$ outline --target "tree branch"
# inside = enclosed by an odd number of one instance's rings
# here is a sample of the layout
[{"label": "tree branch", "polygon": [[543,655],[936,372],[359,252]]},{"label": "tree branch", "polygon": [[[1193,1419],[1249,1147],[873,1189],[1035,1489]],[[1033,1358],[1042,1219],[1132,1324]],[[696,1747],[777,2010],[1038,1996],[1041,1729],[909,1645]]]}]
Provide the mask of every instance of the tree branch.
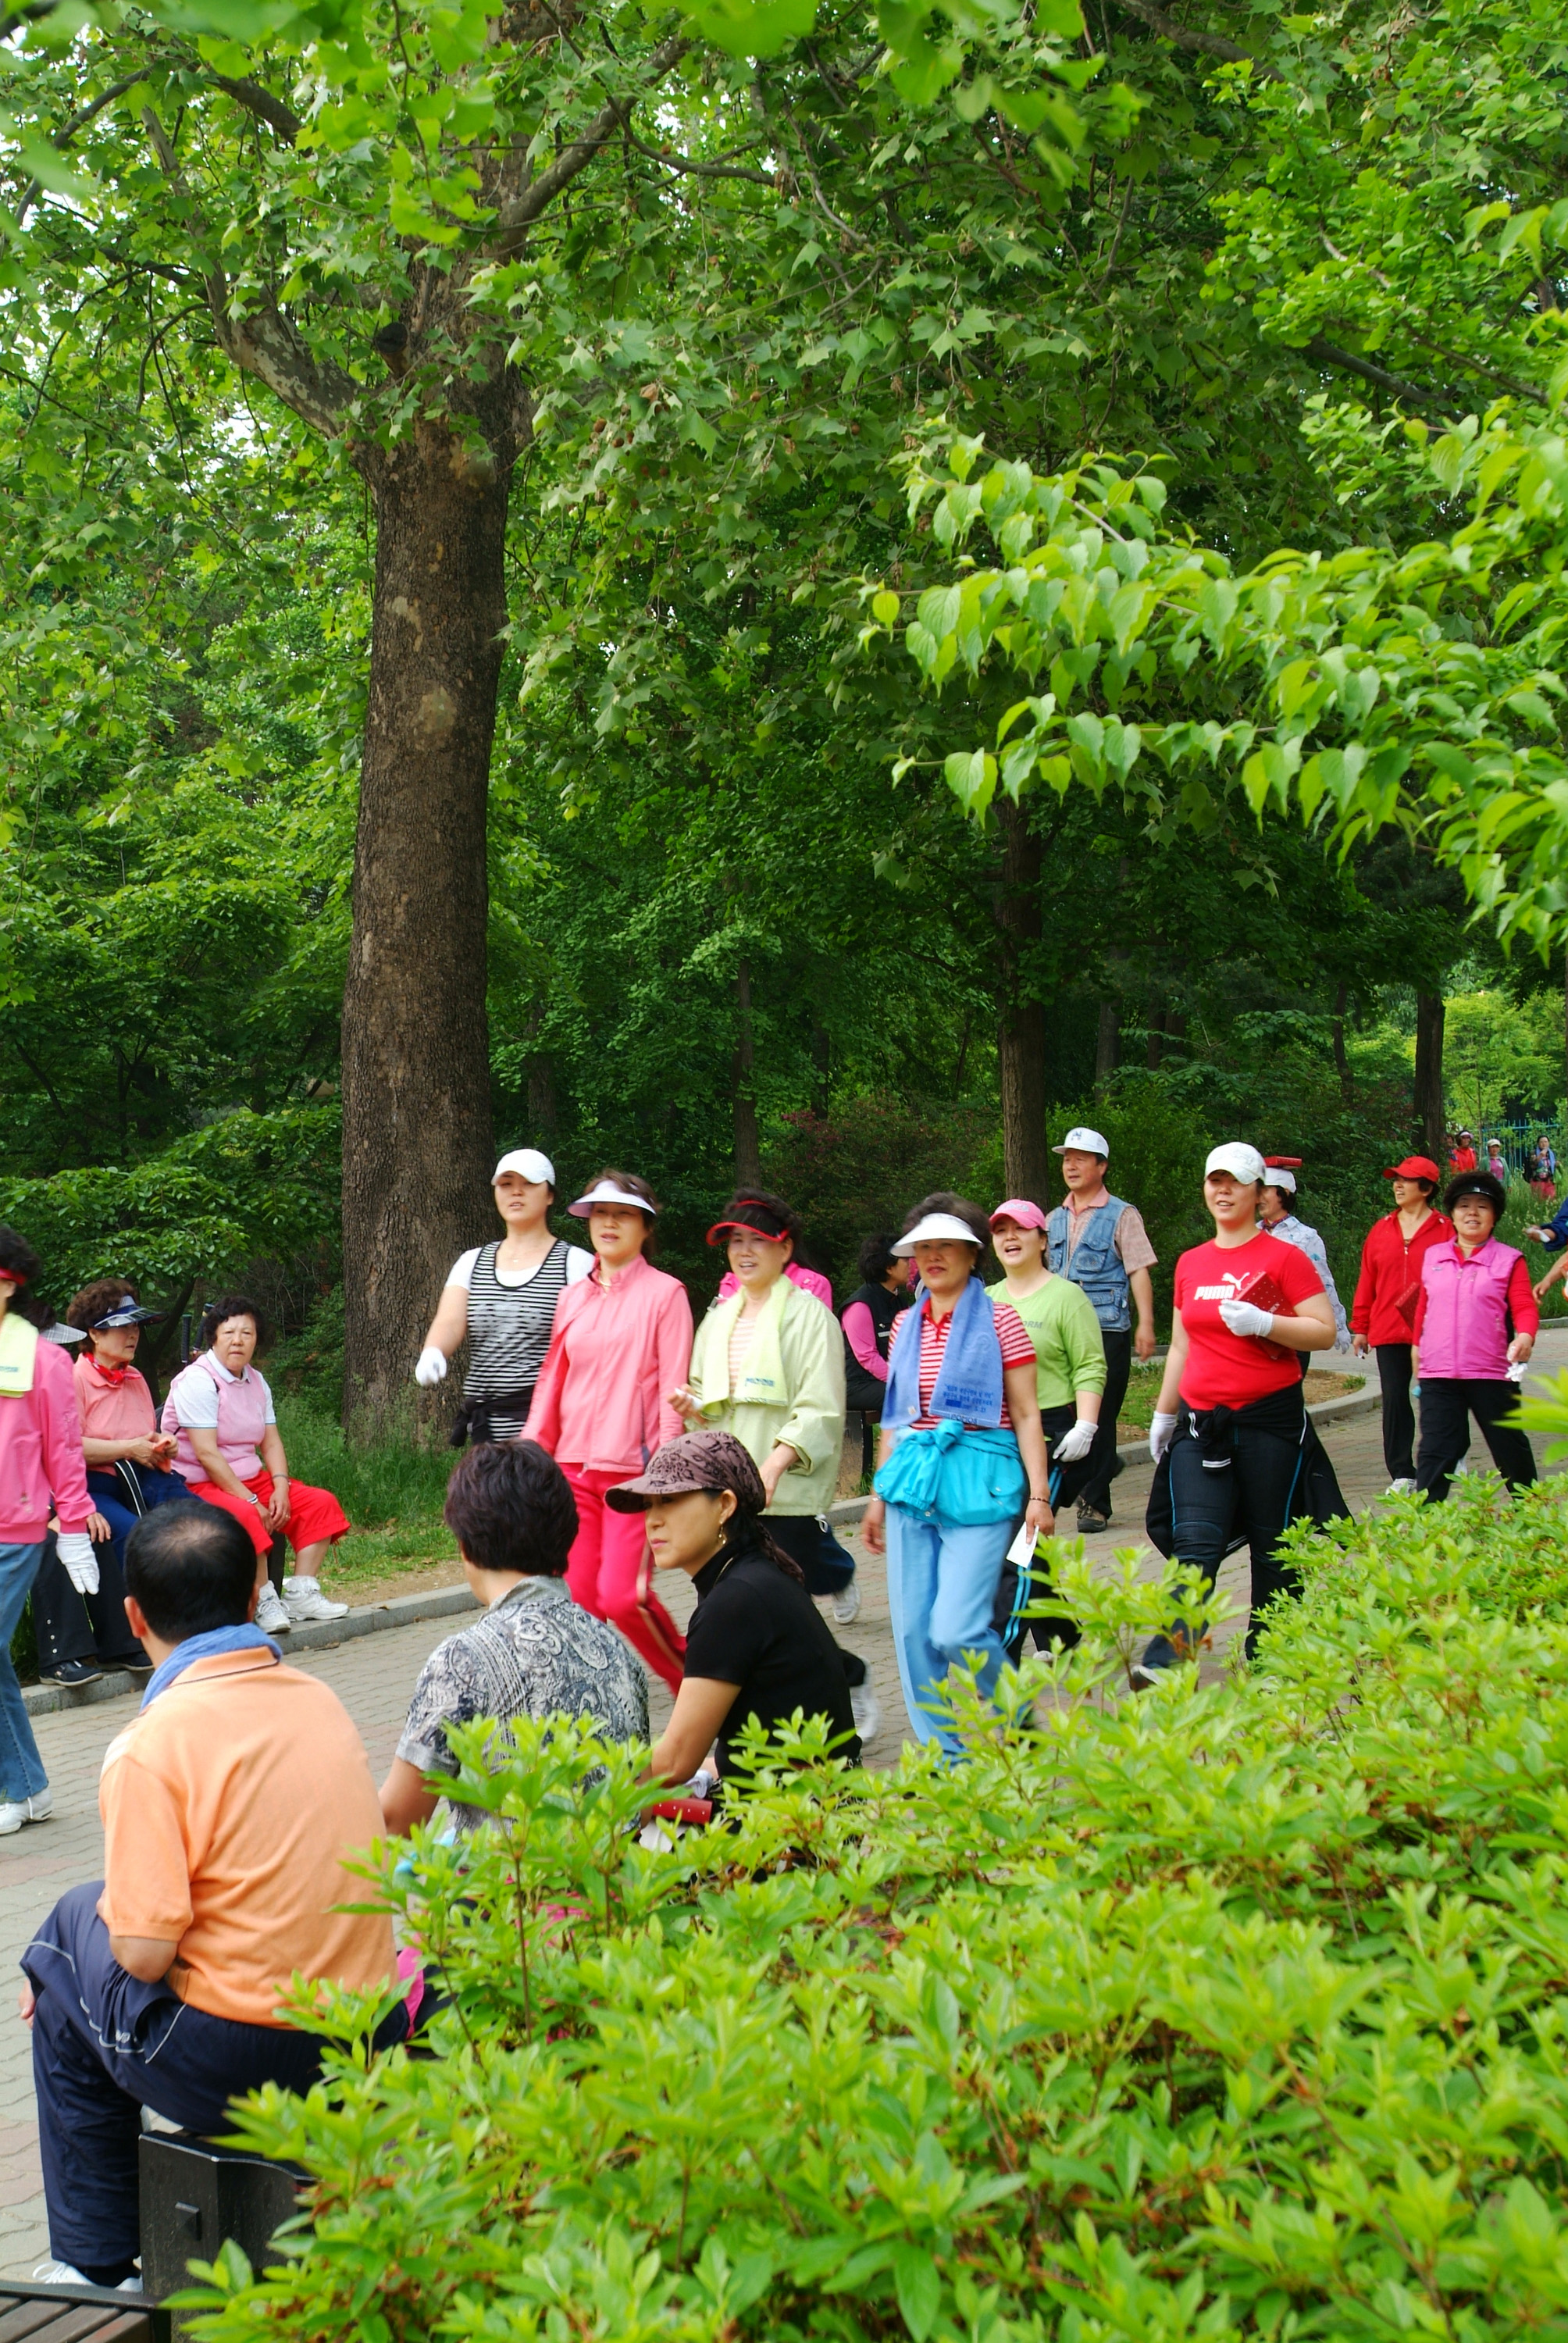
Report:
[{"label": "tree branch", "polygon": [[[142,68],[120,79],[75,114],[50,140],[56,149],[63,151],[70,145],[78,132],[115,100],[147,77],[150,68]],[[18,226],[25,225],[26,216],[40,192],[39,182],[34,178],[25,189],[18,206]]]},{"label": "tree branch", "polygon": [[500,214],[489,248],[501,258],[515,253],[526,239],[528,230],[605,146],[626,128],[638,98],[661,82],[690,45],[686,36],[675,35],[663,41],[649,57],[643,90],[624,99],[609,98],[580,136],[565,146],[551,164]]},{"label": "tree branch", "polygon": [[710,178],[736,178],[770,188],[778,186],[774,175],[742,166],[699,163],[664,153],[649,146],[628,130],[625,134],[628,143],[636,151],[674,171]]},{"label": "tree branch", "polygon": [[286,143],[293,144],[303,126],[301,121],[286,104],[251,78],[235,79],[214,73],[209,77],[217,86],[255,116],[267,124]]},{"label": "tree branch", "polygon": [[1220,35],[1196,31],[1179,25],[1150,0],[1117,0],[1117,5],[1181,49],[1191,53],[1211,55],[1226,62],[1250,64],[1260,79],[1282,82],[1285,77],[1272,65]]},{"label": "tree branch", "polygon": [[1441,407],[1451,402],[1452,394],[1421,385],[1396,375],[1316,335],[1299,352],[1312,363],[1350,372],[1390,393],[1422,405]]}]

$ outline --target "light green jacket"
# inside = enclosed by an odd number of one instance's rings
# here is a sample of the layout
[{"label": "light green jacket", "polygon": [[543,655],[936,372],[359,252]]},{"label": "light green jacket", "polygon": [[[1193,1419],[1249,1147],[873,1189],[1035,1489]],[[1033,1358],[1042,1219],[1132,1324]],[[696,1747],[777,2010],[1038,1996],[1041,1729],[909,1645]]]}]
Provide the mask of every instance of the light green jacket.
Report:
[{"label": "light green jacket", "polygon": [[739,1292],[711,1307],[697,1328],[688,1381],[701,1403],[705,1425],[734,1433],[759,1466],[780,1441],[795,1448],[799,1462],[781,1477],[771,1513],[789,1516],[823,1514],[836,1496],[844,1432],[845,1384],[843,1337],[835,1316],[814,1296],[781,1276],[773,1288],[743,1367],[739,1392],[729,1393],[729,1343],[745,1296]]},{"label": "light green jacket", "polygon": [[1042,1410],[1071,1404],[1080,1392],[1104,1392],[1107,1372],[1099,1319],[1082,1288],[1061,1275],[1052,1275],[1036,1291],[1020,1301],[1009,1292],[1005,1280],[986,1289],[992,1300],[1009,1302],[1023,1322],[1037,1352],[1037,1398]]}]

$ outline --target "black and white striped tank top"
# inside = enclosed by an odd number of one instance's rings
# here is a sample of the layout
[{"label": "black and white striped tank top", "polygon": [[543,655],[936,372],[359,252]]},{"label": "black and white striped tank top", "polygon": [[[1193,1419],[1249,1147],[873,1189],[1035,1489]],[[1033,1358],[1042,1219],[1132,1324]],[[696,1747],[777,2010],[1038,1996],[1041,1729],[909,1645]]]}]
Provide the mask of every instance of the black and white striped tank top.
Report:
[{"label": "black and white striped tank top", "polygon": [[524,1284],[503,1284],[495,1271],[499,1243],[493,1242],[480,1248],[469,1280],[467,1326],[471,1348],[464,1388],[467,1403],[508,1400],[511,1405],[489,1412],[491,1441],[515,1439],[526,1419],[527,1404],[547,1353],[556,1302],[568,1277],[568,1246],[558,1238],[534,1274]]}]

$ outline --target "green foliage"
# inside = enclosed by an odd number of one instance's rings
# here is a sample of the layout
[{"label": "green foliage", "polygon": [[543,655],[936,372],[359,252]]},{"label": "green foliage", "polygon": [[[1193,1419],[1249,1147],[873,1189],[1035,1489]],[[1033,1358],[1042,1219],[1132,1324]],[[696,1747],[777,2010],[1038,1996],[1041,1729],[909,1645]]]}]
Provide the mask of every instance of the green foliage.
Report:
[{"label": "green foliage", "polygon": [[[652,1855],[635,1840],[638,1753],[601,1749],[576,1727],[520,1725],[509,1749],[467,1728],[460,1795],[488,1808],[494,1827],[457,1847],[428,1827],[371,1867],[383,1896],[443,1966],[452,2001],[433,2024],[434,2057],[335,2056],[330,2089],[250,2101],[239,2136],[316,2175],[312,2217],[284,2265],[257,2280],[231,2258],[211,2274],[209,2343],[276,2337],[642,2338],[1089,2338],[1554,2335],[1565,2315],[1563,1805],[1568,1796],[1568,1641],[1561,1483],[1508,1501],[1479,1481],[1437,1509],[1409,1503],[1299,1544],[1307,1593],[1271,1630],[1256,1673],[1199,1690],[1190,1671],[1146,1696],[1116,1698],[1131,1649],[1179,1594],[1138,1583],[1133,1556],[1107,1585],[1064,1555],[1060,1579],[1088,1632],[1071,1659],[1031,1663],[1004,1731],[960,1694],[970,1762],[951,1771],[929,1749],[879,1777],[839,1772],[812,1728],[774,1752],[728,1829]],[[315,2022],[338,2033],[375,2013],[339,2001]]]}]

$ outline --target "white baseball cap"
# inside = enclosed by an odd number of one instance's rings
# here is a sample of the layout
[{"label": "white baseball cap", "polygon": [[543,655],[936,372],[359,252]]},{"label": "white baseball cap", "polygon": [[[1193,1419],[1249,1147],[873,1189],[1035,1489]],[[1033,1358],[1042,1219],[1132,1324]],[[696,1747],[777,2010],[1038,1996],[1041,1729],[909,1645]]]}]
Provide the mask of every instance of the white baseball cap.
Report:
[{"label": "white baseball cap", "polygon": [[498,1161],[492,1176],[492,1185],[506,1173],[512,1172],[531,1182],[548,1184],[553,1189],[556,1183],[556,1173],[550,1160],[539,1151],[530,1148],[521,1148],[504,1154]]},{"label": "white baseball cap", "polygon": [[1211,1150],[1205,1162],[1205,1177],[1216,1172],[1227,1172],[1245,1185],[1268,1180],[1268,1171],[1261,1151],[1248,1143],[1237,1141],[1224,1143]]},{"label": "white baseball cap", "polygon": [[586,1193],[571,1203],[568,1209],[572,1216],[587,1219],[595,1204],[617,1204],[630,1207],[652,1217],[658,1209],[647,1198],[634,1193],[611,1181],[601,1179]]},{"label": "white baseball cap", "polygon": [[1076,1126],[1069,1131],[1063,1142],[1053,1147],[1052,1151],[1060,1155],[1070,1151],[1086,1152],[1107,1159],[1110,1151],[1108,1141],[1101,1133],[1090,1127]]},{"label": "white baseball cap", "polygon": [[1297,1182],[1293,1170],[1266,1163],[1263,1177],[1266,1183],[1293,1196],[1297,1192]]},{"label": "white baseball cap", "polygon": [[947,1240],[956,1240],[980,1250],[980,1240],[968,1224],[951,1213],[933,1212],[926,1215],[908,1232],[892,1244],[890,1250],[896,1257],[910,1257],[919,1243]]}]

